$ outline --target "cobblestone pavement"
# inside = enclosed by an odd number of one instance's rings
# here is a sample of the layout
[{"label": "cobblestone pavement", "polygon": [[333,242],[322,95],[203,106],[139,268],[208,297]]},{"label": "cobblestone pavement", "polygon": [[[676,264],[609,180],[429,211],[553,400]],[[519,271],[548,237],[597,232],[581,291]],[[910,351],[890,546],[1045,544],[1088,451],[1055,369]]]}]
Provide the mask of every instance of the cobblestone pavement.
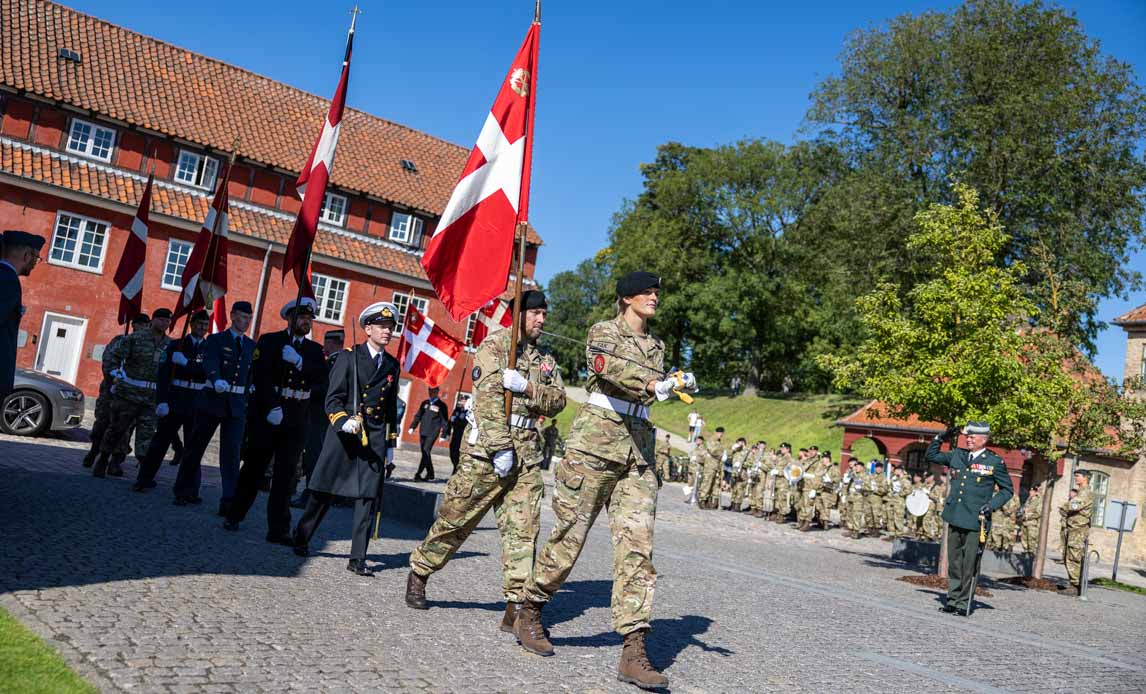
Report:
[{"label": "cobblestone pavement", "polygon": [[[360,578],[347,573],[349,509],[333,509],[313,544],[314,556],[302,561],[284,547],[266,544],[262,498],[238,534],[226,533],[213,513],[218,491],[217,470],[206,467],[203,506],[172,507],[169,491],[174,469],[164,466],[156,491],[133,495],[126,480],[93,480],[79,464],[85,445],[76,434],[32,441],[0,436],[0,523],[6,534],[0,561],[0,604],[59,648],[72,666],[106,691],[218,692],[239,691],[632,692],[614,679],[620,640],[610,629],[609,608],[611,554],[606,521],[602,517],[569,581],[545,613],[558,654],[545,660],[527,654],[496,627],[502,611],[497,534],[489,517],[452,563],[429,581],[430,611],[411,611],[401,602],[408,556],[424,529],[387,523],[368,556],[378,577]],[[683,504],[678,484],[663,491],[658,510],[656,563],[659,575],[649,656],[669,674],[676,692],[775,691],[1146,691],[1146,598],[1116,591],[1092,588],[1088,602],[996,584],[971,620],[937,613],[938,594],[893,579],[914,572],[890,561],[887,542],[844,540],[838,532],[805,533],[740,515],[698,511]],[[413,471],[412,455],[402,453],[402,475]],[[542,538],[553,520],[545,503]]]}]

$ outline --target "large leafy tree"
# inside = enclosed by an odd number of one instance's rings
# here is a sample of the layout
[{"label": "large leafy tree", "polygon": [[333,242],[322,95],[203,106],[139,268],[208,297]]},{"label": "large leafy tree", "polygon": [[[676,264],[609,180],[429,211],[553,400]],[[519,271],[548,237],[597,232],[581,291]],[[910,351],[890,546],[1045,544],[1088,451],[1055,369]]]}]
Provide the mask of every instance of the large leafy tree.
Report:
[{"label": "large leafy tree", "polygon": [[579,382],[585,365],[585,348],[583,343],[590,327],[593,323],[606,317],[606,297],[608,292],[609,266],[598,258],[591,258],[578,264],[575,270],[560,272],[553,276],[545,288],[550,309],[545,330],[561,337],[544,337],[542,341],[554,353],[566,381]]}]

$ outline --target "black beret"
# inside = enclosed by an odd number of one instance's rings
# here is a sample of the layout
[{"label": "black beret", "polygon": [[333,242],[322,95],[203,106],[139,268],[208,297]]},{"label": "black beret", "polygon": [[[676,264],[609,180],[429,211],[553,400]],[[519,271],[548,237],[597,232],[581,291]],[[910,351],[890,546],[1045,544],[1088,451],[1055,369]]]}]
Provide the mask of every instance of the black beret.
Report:
[{"label": "black beret", "polygon": [[249,301],[237,301],[232,304],[231,310],[234,311],[246,313],[253,314],[253,309]]},{"label": "black beret", "polygon": [[780,445],[781,448],[786,448],[790,450],[791,450],[791,444],[787,442],[782,442]]},{"label": "black beret", "polygon": [[3,232],[3,243],[5,248],[27,247],[39,251],[44,245],[46,241],[44,237],[34,234],[18,230],[7,230]]},{"label": "black beret", "polygon": [[722,427],[717,427],[715,430],[717,432],[722,433],[726,430]]},{"label": "black beret", "polygon": [[131,323],[134,324],[148,323],[151,321],[151,317],[148,314],[141,312],[131,319]]},{"label": "black beret", "polygon": [[[209,313],[206,310],[200,309],[191,314],[190,319],[191,322],[204,321],[209,321],[211,317]],[[156,313],[158,314],[158,310]]]},{"label": "black beret", "polygon": [[621,277],[617,282],[616,293],[618,297],[625,297],[637,295],[649,289],[660,288],[660,280],[659,276],[648,272],[639,271],[629,273]]},{"label": "black beret", "polygon": [[[523,311],[540,308],[548,309],[547,300],[543,292],[536,290],[527,290],[522,293],[522,301]],[[513,311],[513,300],[509,300],[509,310]]]},{"label": "black beret", "polygon": [[1076,470],[1073,474],[1083,476],[1088,479],[1092,478],[1091,477],[1091,472],[1088,470]]},{"label": "black beret", "polygon": [[170,309],[164,308],[158,308],[153,312],[152,317],[155,318],[166,318],[170,319],[172,317],[172,313]]}]

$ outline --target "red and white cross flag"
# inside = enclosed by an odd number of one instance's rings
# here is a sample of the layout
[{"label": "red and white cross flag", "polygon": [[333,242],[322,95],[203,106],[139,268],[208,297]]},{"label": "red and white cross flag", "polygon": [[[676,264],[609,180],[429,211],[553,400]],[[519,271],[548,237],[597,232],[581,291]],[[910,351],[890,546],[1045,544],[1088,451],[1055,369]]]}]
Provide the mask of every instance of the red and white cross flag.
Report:
[{"label": "red and white cross flag", "polygon": [[460,321],[506,290],[514,244],[516,223],[528,221],[528,210],[540,25],[539,19],[535,19],[507,74],[424,255],[421,262],[438,296],[454,319]]},{"label": "red and white cross flag", "polygon": [[215,300],[211,314],[211,334],[218,333],[225,331],[228,325],[228,318],[226,306],[226,301],[224,296],[220,296]]},{"label": "red and white cross flag", "polygon": [[142,312],[142,293],[149,226],[149,216],[154,174],[148,176],[119,264],[114,277],[115,284],[122,292],[117,316],[119,324],[124,325]]},{"label": "red and white cross flag", "polygon": [[397,357],[404,370],[413,376],[427,383],[428,387],[438,387],[446,379],[456,363],[457,357],[464,350],[464,345],[435,324],[432,320],[420,313],[411,301],[407,307],[401,339],[398,348]]},{"label": "red and white cross flag", "polygon": [[228,182],[232,166],[228,165],[225,176],[221,178],[203,225],[200,230],[183,272],[181,293],[173,314],[173,322],[182,315],[207,306],[216,307],[216,301],[227,293],[227,266],[229,226],[228,218],[229,212]]},{"label": "red and white cross flag", "polygon": [[344,61],[340,78],[321,132],[296,182],[296,188],[302,203],[284,257],[282,271],[284,284],[287,274],[293,274],[304,296],[314,297],[307,270],[311,249],[316,235],[319,216],[332,170],[335,151],[339,137],[344,109],[357,12],[357,6],[352,13],[352,20],[347,39]]},{"label": "red and white cross flag", "polygon": [[472,346],[476,348],[483,342],[487,335],[502,329],[510,327],[512,323],[512,313],[506,303],[499,299],[495,299],[480,309],[477,313],[472,338]]}]

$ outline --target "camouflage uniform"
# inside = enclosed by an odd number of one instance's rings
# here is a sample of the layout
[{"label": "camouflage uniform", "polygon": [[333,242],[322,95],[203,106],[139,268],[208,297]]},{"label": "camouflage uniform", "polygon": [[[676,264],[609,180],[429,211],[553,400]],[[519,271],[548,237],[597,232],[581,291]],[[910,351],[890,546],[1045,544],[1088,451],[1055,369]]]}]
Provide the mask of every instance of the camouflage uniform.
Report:
[{"label": "camouflage uniform", "polygon": [[1023,516],[1021,524],[1021,538],[1025,552],[1032,553],[1036,552],[1042,509],[1042,498],[1031,495],[1023,506]]},{"label": "camouflage uniform", "polygon": [[1072,587],[1081,588],[1081,568],[1084,546],[1092,519],[1093,499],[1089,486],[1079,489],[1075,497],[1058,508],[1062,523],[1062,531],[1064,539],[1063,550],[1063,558],[1067,570],[1069,583]]},{"label": "camouflage uniform", "polygon": [[[647,419],[647,407],[656,397],[646,391],[646,384],[658,376],[663,367],[664,345],[656,336],[636,334],[621,317],[596,324],[589,329],[587,356],[589,377],[585,387],[591,399],[579,412],[572,425],[565,458],[556,466],[553,506],[555,520],[552,532],[539,554],[526,594],[530,602],[547,602],[566,580],[584,545],[590,529],[603,507],[609,514],[614,558],[611,609],[614,629],[623,635],[649,628],[657,574],[652,563],[654,522],[658,487],[653,470],[655,429]],[[593,404],[593,398],[607,398],[615,410]],[[617,359],[601,351],[613,353],[632,361]]]},{"label": "camouflage uniform", "polygon": [[830,511],[837,506],[837,493],[841,478],[838,464],[831,462],[821,468],[819,482],[819,488],[816,493],[815,502],[815,513],[819,518],[822,525],[827,528],[830,517]]},{"label": "camouflage uniform", "polygon": [[1017,495],[1010,498],[1004,505],[992,514],[992,523],[990,535],[988,539],[988,547],[995,550],[1009,552],[1013,547],[1015,532],[1015,515],[1018,510],[1020,503]]},{"label": "camouflage uniform", "polygon": [[132,425],[136,428],[135,443],[135,454],[139,459],[144,456],[155,432],[157,422],[155,412],[155,385],[159,366],[164,356],[167,338],[148,328],[135,332],[118,342],[109,350],[111,363],[121,364],[126,378],[117,380],[112,387],[109,408],[109,422],[100,445],[101,452],[114,452],[126,444]]},{"label": "camouflage uniform", "polygon": [[744,448],[734,454],[732,460],[733,469],[732,473],[730,509],[737,512],[742,508],[748,485],[748,459],[749,449]]},{"label": "camouflage uniform", "polygon": [[865,503],[868,529],[878,536],[880,530],[884,525],[886,518],[885,501],[890,491],[890,484],[883,474],[873,472],[868,475],[867,480],[869,493],[865,497]]},{"label": "camouflage uniform", "polygon": [[[117,344],[126,339],[127,335],[117,335],[106,345],[101,360],[102,378],[94,409],[94,420],[90,434],[90,439],[93,444],[92,451],[89,455],[93,461],[99,451],[110,420],[112,395],[111,389],[116,381],[111,372],[119,368],[120,364],[112,359]],[[129,437],[125,436],[118,442],[117,446],[112,452],[116,459],[125,459],[130,451]]]},{"label": "camouflage uniform", "polygon": [[671,480],[671,467],[670,463],[671,449],[670,445],[662,441],[658,441],[656,445],[656,464],[657,474],[661,484]]},{"label": "camouflage uniform", "polygon": [[774,469],[776,473],[774,489],[774,511],[781,518],[787,517],[792,512],[791,484],[785,476],[784,471],[787,465],[794,463],[789,452],[778,457]]},{"label": "camouflage uniform", "polygon": [[[506,427],[502,373],[508,365],[510,330],[501,330],[491,334],[483,341],[474,357],[473,379],[474,387],[473,415],[476,422],[464,444],[458,469],[449,479],[438,515],[422,544],[410,554],[411,570],[424,578],[444,567],[492,506],[494,510],[501,540],[504,597],[507,602],[520,603],[525,600],[525,585],[533,570],[536,542],[539,531],[540,506],[544,488],[539,467],[542,457],[541,439],[534,424],[524,420],[556,416],[566,405],[565,390],[553,355],[530,343],[519,344],[517,369],[530,383],[535,391],[532,399],[520,394],[513,397],[512,413],[517,419],[517,426]],[[514,448],[517,462],[506,477],[496,475],[492,462],[495,453]]]},{"label": "camouflage uniform", "polygon": [[763,481],[761,476],[762,460],[764,453],[762,450],[749,452],[744,463],[747,478],[747,482],[745,486],[745,498],[748,504],[748,511],[755,513],[761,511],[758,499],[759,493],[759,487]]},{"label": "camouflage uniform", "polygon": [[702,467],[700,472],[701,476],[698,494],[698,500],[700,508],[718,508],[721,495],[722,463],[725,453],[722,443],[714,440],[710,442],[706,440],[701,453]]},{"label": "camouflage uniform", "polygon": [[935,482],[929,491],[929,495],[931,502],[927,512],[924,517],[923,525],[925,534],[929,540],[938,540],[941,534],[940,521],[940,517],[947,495],[947,487],[945,483]]},{"label": "camouflage uniform", "polygon": [[758,468],[758,481],[754,492],[755,507],[759,514],[766,513],[765,508],[770,512],[773,505],[772,494],[775,488],[769,489],[770,480],[774,486],[775,458],[771,452],[763,451],[759,459]]},{"label": "camouflage uniform", "polygon": [[861,471],[852,475],[848,496],[848,505],[850,528],[854,534],[863,534],[867,529],[867,498],[870,494],[866,472]]},{"label": "camouflage uniform", "polygon": [[885,504],[887,527],[889,534],[893,537],[901,537],[906,535],[905,515],[906,507],[906,498],[912,491],[912,484],[906,476],[893,477]]},{"label": "camouflage uniform", "polygon": [[804,464],[804,473],[798,484],[799,491],[797,507],[797,523],[801,525],[811,522],[815,509],[815,500],[820,488],[820,478],[824,466],[821,459],[805,459]]}]

